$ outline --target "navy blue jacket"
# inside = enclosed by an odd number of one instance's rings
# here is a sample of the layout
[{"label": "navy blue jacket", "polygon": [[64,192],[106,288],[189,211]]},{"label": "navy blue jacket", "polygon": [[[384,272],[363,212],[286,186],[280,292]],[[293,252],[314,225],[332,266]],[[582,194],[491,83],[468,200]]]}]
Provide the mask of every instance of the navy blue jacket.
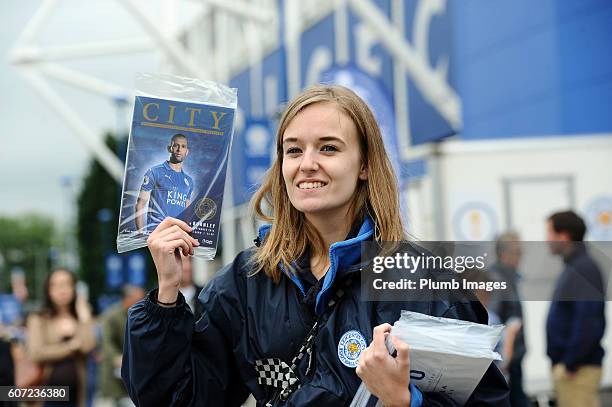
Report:
[{"label": "navy blue jacket", "polygon": [[[371,222],[366,220],[356,237],[330,246],[331,264],[317,298],[314,312],[304,304],[304,286],[296,274],[284,273],[277,285],[262,272],[251,276],[252,266],[248,261],[253,253],[253,248],[240,253],[233,262],[222,269],[199,295],[205,310],[203,317],[196,322],[180,293],[177,307],[164,309],[155,303],[155,290],[129,310],[122,368],[122,376],[130,396],[137,406],[172,405],[203,406],[240,406],[251,392],[261,406],[273,396],[271,389],[257,383],[255,361],[264,358],[278,358],[289,363],[299,348],[315,318],[319,319],[319,329],[315,341],[315,371],[305,378],[307,358],[297,368],[302,385],[285,402],[277,401],[275,405],[324,407],[349,405],[360,383],[354,368],[347,368],[340,361],[336,350],[341,336],[349,330],[359,330],[369,344],[372,340],[372,328],[380,324],[395,322],[403,309],[434,315],[486,323],[486,312],[480,303],[435,301],[407,302],[364,302],[360,300],[360,242],[372,238]],[[492,363],[469,400],[467,406],[509,406],[507,384],[498,370]],[[413,405],[452,406],[454,402],[443,394],[421,393],[412,386]],[[334,307],[325,307],[338,286],[348,279],[352,281],[341,300]],[[260,237],[268,230],[263,227]]]},{"label": "navy blue jacket", "polygon": [[557,283],[548,315],[546,327],[547,343],[547,353],[553,364],[564,363],[568,371],[575,371],[582,365],[601,365],[604,351],[600,343],[605,331],[605,292],[601,273],[597,265],[587,253],[583,245],[579,244],[571,254],[565,260],[565,268]]}]

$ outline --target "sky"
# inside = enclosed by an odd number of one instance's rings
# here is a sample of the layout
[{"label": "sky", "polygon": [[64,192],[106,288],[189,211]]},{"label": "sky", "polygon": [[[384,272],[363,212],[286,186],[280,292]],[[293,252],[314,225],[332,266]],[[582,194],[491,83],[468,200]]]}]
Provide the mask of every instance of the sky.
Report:
[{"label": "sky", "polygon": [[[50,216],[60,223],[70,221],[74,215],[74,200],[82,179],[92,159],[92,154],[78,136],[55,112],[22,77],[19,68],[11,64],[9,54],[20,34],[42,1],[38,0],[0,1],[0,13],[3,17],[0,27],[0,103],[2,114],[0,122],[0,136],[5,147],[0,152],[0,160],[3,176],[1,180],[0,216],[14,216],[34,212]],[[76,0],[61,0],[33,42],[40,47],[122,39],[146,36],[144,30],[138,25],[119,1],[91,0],[84,2]],[[114,102],[95,94],[48,79],[50,85],[85,121],[90,129],[102,139],[106,131],[114,131],[121,125],[126,131],[130,112],[125,110],[123,116],[118,115]],[[58,61],[63,66],[108,80],[132,90],[135,72],[156,72],[160,59],[152,51],[129,55]],[[62,181],[69,179],[73,187],[64,187]],[[124,118],[119,125],[118,117]]]}]

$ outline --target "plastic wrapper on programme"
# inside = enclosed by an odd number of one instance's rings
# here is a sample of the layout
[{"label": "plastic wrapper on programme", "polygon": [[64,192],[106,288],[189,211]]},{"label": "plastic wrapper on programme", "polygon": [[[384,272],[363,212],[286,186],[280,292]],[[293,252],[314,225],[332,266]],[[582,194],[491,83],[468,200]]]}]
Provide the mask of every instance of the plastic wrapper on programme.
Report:
[{"label": "plastic wrapper on programme", "polygon": [[135,102],[131,129],[128,141],[117,240],[117,248],[119,253],[147,246],[147,237],[167,217],[173,217],[184,221],[193,228],[191,234],[201,245],[193,249],[196,256],[213,260],[217,249],[227,165],[232,142],[237,101],[237,90],[215,82],[161,74],[138,74],[135,83]]},{"label": "plastic wrapper on programme", "polygon": [[[407,311],[402,311],[401,317],[393,326],[391,333],[386,340],[386,345],[390,355],[395,352],[390,336],[396,336],[410,346],[410,382],[418,387],[423,392],[444,393],[459,405],[464,405],[493,361],[502,359],[500,355],[493,350],[499,341],[504,325],[489,326],[461,320],[438,317]],[[380,406],[380,401],[374,404],[374,398],[362,382],[351,403],[350,407],[365,407],[373,404]]]}]

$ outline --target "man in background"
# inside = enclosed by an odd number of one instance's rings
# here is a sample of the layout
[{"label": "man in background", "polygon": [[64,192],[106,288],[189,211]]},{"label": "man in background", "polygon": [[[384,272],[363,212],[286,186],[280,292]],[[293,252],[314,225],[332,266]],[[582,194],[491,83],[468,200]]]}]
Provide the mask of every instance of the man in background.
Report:
[{"label": "man in background", "polygon": [[193,282],[193,269],[192,258],[188,256],[183,256],[182,262],[183,266],[182,273],[181,282],[179,290],[184,296],[186,301],[194,315],[196,321],[199,319],[203,312],[203,305],[198,300],[198,296],[202,288]]},{"label": "man in background", "polygon": [[496,239],[496,252],[497,260],[489,269],[494,279],[506,282],[508,289],[504,291],[503,298],[493,298],[491,308],[499,317],[502,323],[517,330],[512,346],[508,351],[508,357],[503,366],[509,379],[511,406],[516,407],[529,407],[529,401],[523,390],[522,379],[522,362],[526,352],[526,348],[524,336],[523,312],[518,284],[520,280],[518,269],[522,254],[520,238],[517,233],[510,231],[502,234]]},{"label": "man in background", "polygon": [[133,285],[127,284],[122,287],[123,295],[123,299],[109,308],[102,316],[102,359],[99,380],[100,378],[100,392],[106,403],[114,406],[129,405],[133,405],[129,400],[128,395],[120,375],[120,371],[122,360],[123,348],[128,309],[134,304],[142,299],[146,294],[144,288]]},{"label": "man in background", "polygon": [[[11,352],[11,347],[10,343],[8,339],[3,337],[3,328],[0,323],[0,386],[14,386],[15,382],[14,371],[14,363],[13,358]],[[7,400],[6,402],[0,401],[0,407],[12,405]]]},{"label": "man in background", "polygon": [[603,280],[599,267],[590,256],[583,242],[586,229],[584,221],[573,211],[557,212],[549,217],[547,223],[547,239],[550,252],[563,258],[564,269],[557,282],[546,323],[547,345],[547,353],[551,360],[554,385],[559,407],[579,406],[583,407],[600,406],[598,391],[602,376],[602,362],[604,351],[600,343],[605,329],[605,294]]}]

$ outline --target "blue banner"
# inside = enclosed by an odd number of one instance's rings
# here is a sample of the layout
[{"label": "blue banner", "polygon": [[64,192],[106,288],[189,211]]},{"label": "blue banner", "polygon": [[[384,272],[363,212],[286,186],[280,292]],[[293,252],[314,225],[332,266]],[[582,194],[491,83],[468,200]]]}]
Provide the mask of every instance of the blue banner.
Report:
[{"label": "blue banner", "polygon": [[135,252],[124,258],[125,263],[127,272],[127,282],[130,284],[142,287],[144,287],[146,283],[146,260],[144,255],[139,252]]},{"label": "blue banner", "polygon": [[121,256],[114,253],[110,253],[105,256],[105,267],[106,283],[108,287],[114,289],[118,288],[122,286],[124,282],[123,261]]},{"label": "blue banner", "polygon": [[275,135],[269,121],[264,119],[248,119],[244,129],[241,133],[235,136],[234,141],[232,159],[232,171],[234,202],[237,205],[244,204],[249,200],[260,184],[266,172],[270,167],[275,146]]}]

